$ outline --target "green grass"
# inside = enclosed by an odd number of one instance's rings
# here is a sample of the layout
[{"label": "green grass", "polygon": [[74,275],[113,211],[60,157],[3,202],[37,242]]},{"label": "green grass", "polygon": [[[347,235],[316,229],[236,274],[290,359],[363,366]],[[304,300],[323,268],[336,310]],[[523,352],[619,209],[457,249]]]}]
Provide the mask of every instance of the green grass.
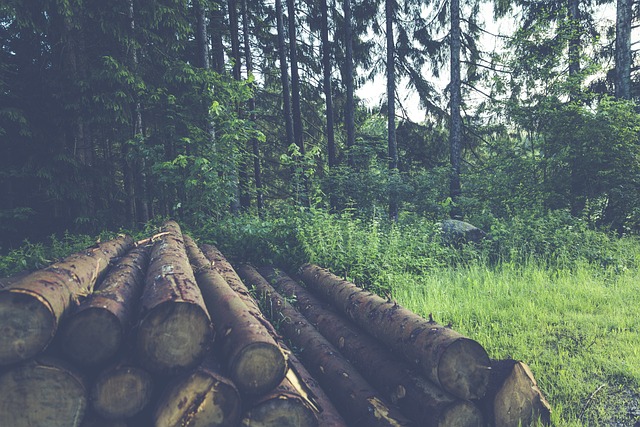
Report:
[{"label": "green grass", "polygon": [[633,425],[632,419],[639,418],[632,400],[640,391],[640,283],[637,270],[628,270],[622,273],[608,271],[588,265],[579,265],[570,270],[555,270],[533,263],[523,265],[505,264],[494,267],[478,264],[457,268],[438,268],[421,275],[399,274],[391,279],[393,297],[402,305],[426,317],[431,313],[435,320],[443,324],[451,324],[454,329],[480,342],[493,358],[516,358],[529,364],[542,390],[552,405],[554,424],[560,426],[605,425],[618,419],[624,425]]}]

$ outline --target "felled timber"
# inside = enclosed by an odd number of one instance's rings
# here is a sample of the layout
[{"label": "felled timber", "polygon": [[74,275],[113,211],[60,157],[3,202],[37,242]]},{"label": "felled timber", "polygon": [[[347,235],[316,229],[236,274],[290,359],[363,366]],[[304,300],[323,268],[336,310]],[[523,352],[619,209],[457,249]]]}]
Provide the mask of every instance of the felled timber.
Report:
[{"label": "felled timber", "polygon": [[300,273],[304,281],[310,289],[332,302],[341,312],[363,329],[398,353],[403,355],[407,361],[418,367],[423,375],[446,391],[463,399],[478,399],[486,394],[491,369],[490,360],[485,350],[479,343],[433,321],[427,320],[394,302],[370,293],[318,266],[308,264],[301,267]]},{"label": "felled timber", "polygon": [[300,379],[294,370],[289,369],[286,376],[276,388],[250,402],[250,408],[243,414],[241,425],[245,427],[318,427],[317,409],[307,397]]},{"label": "felled timber", "polygon": [[381,391],[388,400],[397,405],[405,414],[419,425],[431,427],[480,427],[484,425],[483,415],[477,406],[469,401],[456,398],[433,384],[390,353],[384,346],[367,334],[357,329],[343,317],[325,307],[325,304],[314,296],[305,288],[281,271],[270,268],[258,269],[283,296],[290,298],[296,308],[317,328],[319,332],[345,356],[371,384]]},{"label": "felled timber", "polygon": [[98,376],[94,383],[90,393],[92,407],[97,414],[109,420],[123,420],[133,417],[144,409],[149,403],[153,394],[153,379],[148,371],[129,363],[119,363],[103,370]]},{"label": "felled timber", "polygon": [[294,372],[299,381],[297,388],[304,392],[305,399],[311,401],[317,412],[320,427],[347,427],[346,423],[321,387],[293,353],[288,348],[271,323],[265,318],[256,301],[228,261],[218,249],[210,245],[202,245],[203,252],[214,267],[224,278],[227,283],[235,290],[259,321],[269,332],[287,356],[289,370]]},{"label": "felled timber", "polygon": [[242,393],[255,396],[264,394],[278,386],[283,380],[287,371],[287,365],[285,355],[264,326],[254,315],[251,310],[216,270],[189,236],[184,236],[187,252],[194,269],[196,279],[217,332],[216,343],[226,364],[228,374]]},{"label": "felled timber", "polygon": [[179,225],[173,221],[168,221],[163,228],[164,233],[155,243],[152,250],[150,264],[147,272],[145,288],[141,300],[142,310],[140,323],[137,329],[136,352],[139,364],[154,373],[172,374],[185,369],[194,367],[201,362],[212,342],[214,334],[210,318],[187,257]]},{"label": "felled timber", "polygon": [[69,308],[78,304],[80,300],[92,292],[97,281],[106,270],[112,260],[124,254],[134,243],[130,236],[121,236],[108,242],[100,243],[95,246],[69,256],[62,261],[32,273],[0,290],[0,365],[8,365],[33,357],[46,348],[55,335],[60,321]]},{"label": "felled timber", "polygon": [[279,294],[268,283],[254,268],[244,264],[237,269],[239,276],[263,297],[272,310],[271,319],[278,322],[280,332],[300,350],[300,357],[307,368],[315,376],[345,419],[354,425],[376,427],[380,426],[395,427],[413,425],[396,408],[389,406],[373,388],[343,356],[296,310]]},{"label": "felled timber", "polygon": [[6,371],[0,377],[0,426],[23,427],[37,427],[60,426],[76,427],[80,425],[85,413],[87,404],[86,391],[84,380],[75,370],[59,360],[50,358],[38,357]]},{"label": "felled timber", "polygon": [[530,369],[524,362],[510,359],[492,361],[492,373],[487,394],[479,403],[486,415],[488,420],[496,427],[518,427],[537,426],[540,421],[544,425],[550,425],[551,407],[543,395]]},{"label": "felled timber", "polygon": [[84,365],[95,365],[102,364],[114,357],[120,348],[136,316],[140,298],[144,285],[144,279],[149,257],[150,246],[144,246],[133,249],[113,266],[95,291],[84,300],[71,315],[63,321],[57,339],[61,350],[68,359]]},{"label": "felled timber", "polygon": [[168,385],[157,402],[153,417],[153,426],[158,427],[193,427],[198,426],[221,427],[232,427],[238,425],[241,415],[242,404],[240,395],[236,387],[231,380],[221,374],[218,364],[211,359],[207,359],[197,368],[191,372],[182,374]]}]

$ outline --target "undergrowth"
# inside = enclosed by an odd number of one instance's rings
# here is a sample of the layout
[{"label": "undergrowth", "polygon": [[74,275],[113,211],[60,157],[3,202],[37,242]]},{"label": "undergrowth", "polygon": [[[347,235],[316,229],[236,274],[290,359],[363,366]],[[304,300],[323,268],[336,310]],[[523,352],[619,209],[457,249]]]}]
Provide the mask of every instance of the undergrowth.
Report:
[{"label": "undergrowth", "polygon": [[[489,218],[479,222],[491,236],[480,244],[469,244],[457,249],[442,244],[441,230],[438,223],[407,215],[394,224],[377,217],[359,218],[351,212],[335,215],[322,211],[287,211],[264,219],[247,215],[232,216],[222,220],[183,225],[183,229],[202,243],[216,244],[230,260],[274,264],[292,272],[305,262],[316,263],[371,290],[390,296],[411,310],[445,324],[480,342],[493,358],[516,358],[528,363],[552,406],[554,426],[629,426],[640,420],[640,243],[635,237],[618,238],[592,228],[561,211],[542,216],[529,215],[503,220]],[[98,237],[67,235],[39,243],[28,243],[0,258],[0,277],[22,270],[39,268],[70,253],[93,244]],[[159,225],[158,220],[135,237],[140,238],[153,234]],[[114,233],[103,233],[103,240]]]}]

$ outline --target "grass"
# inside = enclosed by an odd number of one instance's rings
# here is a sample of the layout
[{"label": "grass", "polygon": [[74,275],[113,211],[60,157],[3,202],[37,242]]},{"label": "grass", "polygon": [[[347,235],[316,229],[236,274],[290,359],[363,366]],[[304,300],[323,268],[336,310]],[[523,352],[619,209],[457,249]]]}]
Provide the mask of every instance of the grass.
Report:
[{"label": "grass", "polygon": [[631,425],[639,418],[637,398],[640,393],[640,284],[637,271],[629,270],[622,273],[607,271],[585,264],[572,269],[553,270],[533,262],[524,265],[502,264],[494,267],[478,264],[457,268],[438,268],[421,275],[399,274],[391,279],[393,297],[402,305],[426,317],[430,314],[442,324],[451,324],[454,329],[480,342],[493,358],[516,358],[529,364],[542,390],[552,405],[554,424],[559,426],[608,425]]}]

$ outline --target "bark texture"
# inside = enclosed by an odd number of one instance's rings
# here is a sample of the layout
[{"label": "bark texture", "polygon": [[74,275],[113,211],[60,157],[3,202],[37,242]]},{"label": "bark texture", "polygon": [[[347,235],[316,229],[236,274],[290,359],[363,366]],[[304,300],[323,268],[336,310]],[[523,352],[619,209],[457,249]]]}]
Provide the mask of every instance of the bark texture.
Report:
[{"label": "bark texture", "polygon": [[79,426],[84,416],[87,404],[85,383],[78,373],[58,360],[43,358],[39,358],[24,363],[4,373],[0,377],[0,425],[10,427],[56,426],[75,427]]},{"label": "bark texture", "polygon": [[70,307],[75,306],[83,298],[92,292],[97,281],[106,270],[112,260],[124,254],[134,243],[130,236],[121,236],[116,239],[100,244],[72,255],[44,269],[34,272],[0,291],[0,365],[14,363],[33,357],[45,348],[54,337],[60,321]]},{"label": "bark texture", "polygon": [[176,427],[193,426],[228,427],[237,426],[240,419],[242,403],[238,391],[233,382],[221,374],[218,366],[212,360],[208,360],[191,373],[184,374],[166,388],[156,407],[153,418],[155,427]]},{"label": "bark texture", "polygon": [[283,296],[290,297],[296,307],[318,330],[330,342],[347,358],[370,383],[383,393],[385,397],[400,408],[405,415],[424,426],[435,427],[480,427],[484,425],[483,416],[479,409],[469,401],[458,399],[438,387],[392,355],[390,351],[370,336],[355,327],[343,317],[328,308],[303,287],[281,271],[270,268],[260,270]]},{"label": "bark texture", "polygon": [[242,393],[250,395],[258,395],[263,394],[276,387],[285,378],[287,367],[285,355],[264,326],[259,322],[250,309],[212,266],[210,262],[189,236],[185,236],[185,243],[189,257],[195,269],[195,275],[217,332],[216,344],[221,351],[231,378]]},{"label": "bark texture", "polygon": [[153,383],[152,376],[146,370],[127,363],[112,366],[102,371],[95,381],[91,391],[91,404],[96,413],[108,420],[124,420],[137,414],[145,408],[152,398],[153,390]]},{"label": "bark texture", "polygon": [[68,359],[86,365],[94,365],[101,364],[114,357],[120,348],[135,318],[139,300],[143,290],[145,273],[148,265],[150,246],[142,246],[134,249],[118,261],[99,285],[97,290],[81,303],[75,311],[62,323],[58,338],[61,350]]},{"label": "bark texture", "polygon": [[203,245],[202,247],[207,257],[217,271],[224,277],[226,281],[242,299],[259,321],[269,332],[287,356],[288,368],[295,373],[302,383],[297,388],[304,390],[307,399],[311,401],[318,413],[319,426],[346,427],[346,423],[321,387],[291,351],[287,347],[271,323],[265,318],[256,301],[231,265],[217,248],[210,245]]},{"label": "bark texture", "polygon": [[400,414],[396,408],[389,406],[373,388],[343,356],[296,310],[279,294],[268,283],[253,267],[245,265],[238,268],[239,276],[254,288],[266,301],[272,311],[271,318],[279,321],[279,329],[299,350],[302,361],[318,380],[339,410],[344,418],[355,425],[375,427],[380,426],[395,427],[412,425],[410,421]]},{"label": "bark texture", "polygon": [[200,364],[214,337],[211,321],[187,257],[179,225],[173,221],[168,221],[163,228],[164,234],[153,246],[150,263],[147,273],[145,289],[141,301],[142,309],[141,320],[137,330],[136,353],[140,364],[151,371],[168,374]]},{"label": "bark texture", "polygon": [[463,399],[477,399],[483,397],[486,392],[490,373],[490,361],[486,352],[480,344],[452,330],[432,321],[428,321],[394,302],[384,299],[334,275],[327,270],[310,264],[301,267],[301,275],[307,285],[313,290],[329,300],[344,314],[359,326],[392,349],[403,355],[408,362],[418,367],[421,373],[448,392]]}]

